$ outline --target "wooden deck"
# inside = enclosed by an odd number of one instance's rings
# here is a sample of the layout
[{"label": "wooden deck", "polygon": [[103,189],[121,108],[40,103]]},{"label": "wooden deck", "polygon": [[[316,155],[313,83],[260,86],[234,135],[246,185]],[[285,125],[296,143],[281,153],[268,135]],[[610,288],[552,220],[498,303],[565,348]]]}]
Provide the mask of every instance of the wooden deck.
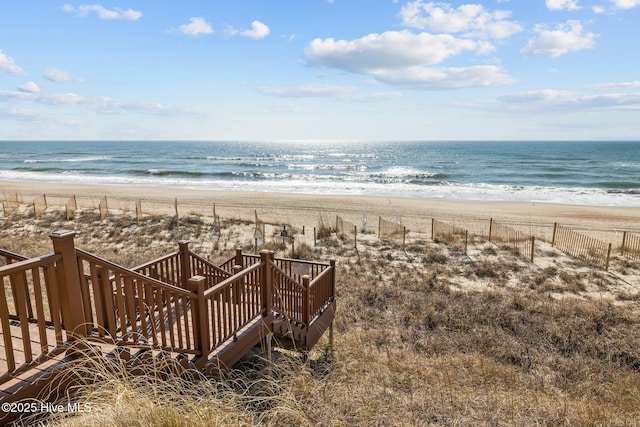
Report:
[{"label": "wooden deck", "polygon": [[[232,366],[260,342],[269,361],[273,335],[284,346],[304,351],[311,350],[328,328],[332,344],[332,325],[335,314],[335,264],[275,258],[271,252],[264,251],[259,255],[247,255],[238,250],[233,258],[218,267],[188,251],[188,242],[181,242],[178,251],[133,269],[127,269],[74,247],[74,232],[52,233],[54,254],[32,259],[0,250],[0,258],[4,263],[0,270],[0,403],[20,402],[25,400],[56,401],[69,386],[83,378],[59,374],[93,358],[119,359],[133,376],[137,367],[154,358],[171,359],[170,365],[181,374],[198,371],[208,375],[216,375]],[[15,420],[20,413],[0,413],[0,425]]]}]

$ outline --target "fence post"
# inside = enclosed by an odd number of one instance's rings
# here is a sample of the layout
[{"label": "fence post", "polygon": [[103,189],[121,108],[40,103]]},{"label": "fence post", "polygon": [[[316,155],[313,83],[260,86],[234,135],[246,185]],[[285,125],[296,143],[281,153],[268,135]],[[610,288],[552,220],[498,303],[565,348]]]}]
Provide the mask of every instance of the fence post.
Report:
[{"label": "fence post", "polygon": [[557,228],[558,224],[557,222],[554,222],[554,225],[552,239],[551,245],[552,243],[552,247],[555,247],[556,237]]},{"label": "fence post", "polygon": [[435,224],[435,220],[436,219],[432,218],[431,229],[431,236],[432,242],[434,239],[434,234]]},{"label": "fence post", "polygon": [[262,267],[261,299],[262,305],[262,314],[265,318],[269,313],[272,307],[272,302],[273,290],[271,262],[273,263],[274,253],[268,250],[263,250],[260,252]]},{"label": "fence post", "polygon": [[382,220],[380,215],[379,217],[378,232],[378,239],[382,238],[381,237],[381,224]]},{"label": "fence post", "polygon": [[138,225],[139,225],[142,217],[142,210],[141,199],[138,199],[137,203],[136,201],[136,220]]},{"label": "fence post", "polygon": [[178,201],[177,196],[174,200],[174,205],[176,217],[176,225],[179,226],[179,218],[178,205]]},{"label": "fence post", "polygon": [[354,248],[357,249],[357,227],[358,226],[354,225]]},{"label": "fence post", "polygon": [[608,245],[607,255],[606,259],[605,270],[608,271],[609,267],[610,257],[612,246],[612,245],[610,242]]},{"label": "fence post", "polygon": [[491,242],[492,236],[493,220],[494,219],[490,218],[489,230],[488,241]]},{"label": "fence post", "polygon": [[625,230],[623,233],[623,235],[621,247],[621,256],[624,256],[625,252],[625,248],[627,233]]},{"label": "fence post", "polygon": [[61,313],[65,329],[76,337],[82,337],[87,335],[87,328],[83,298],[83,294],[80,279],[78,264],[74,242],[75,232],[67,230],[61,230],[49,234],[53,244],[54,252],[62,256],[62,260],[56,270],[60,295]]},{"label": "fence post", "polygon": [[209,341],[209,325],[208,321],[209,317],[207,311],[207,306],[204,295],[206,285],[206,281],[205,277],[197,275],[188,279],[188,288],[197,295],[197,303],[193,305],[194,315],[194,323],[196,331],[194,331],[195,337],[196,349],[201,351],[202,355],[206,357],[208,354],[210,346]]},{"label": "fence post", "polygon": [[464,250],[464,254],[467,255],[468,241],[468,232],[469,231],[465,230],[465,237]]},{"label": "fence post", "polygon": [[531,238],[531,263],[534,263],[534,259],[535,243],[535,238],[533,235]]},{"label": "fence post", "polygon": [[314,243],[314,247],[318,246],[317,245],[317,231],[315,226],[313,229]]},{"label": "fence post", "polygon": [[402,246],[402,250],[405,251],[406,237],[406,227],[403,227],[403,237]]},{"label": "fence post", "polygon": [[178,243],[179,247],[181,272],[181,286],[185,289],[187,289],[187,283],[189,279],[192,275],[190,263],[189,248],[189,240],[180,240]]}]

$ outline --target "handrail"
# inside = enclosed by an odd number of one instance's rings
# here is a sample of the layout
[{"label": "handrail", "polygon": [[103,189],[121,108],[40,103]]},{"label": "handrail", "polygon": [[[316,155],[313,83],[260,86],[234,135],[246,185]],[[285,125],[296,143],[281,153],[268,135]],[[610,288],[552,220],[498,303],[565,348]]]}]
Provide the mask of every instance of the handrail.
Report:
[{"label": "handrail", "polygon": [[311,280],[309,284],[309,288],[311,288],[315,286],[322,278],[323,280],[325,275],[330,275],[331,273],[331,268],[326,268],[328,269],[323,270],[320,274]]},{"label": "handrail", "polygon": [[193,296],[191,291],[163,282],[159,280],[128,269],[122,267],[117,264],[92,254],[81,249],[76,249],[76,252],[87,260],[95,262],[116,271],[121,274],[128,275],[139,280],[142,280],[154,285],[170,291],[179,293],[183,295]]},{"label": "handrail", "polygon": [[0,249],[0,256],[2,256],[8,259],[20,261],[29,259],[28,258],[28,257],[11,252],[6,250]]},{"label": "handrail", "polygon": [[142,264],[135,267],[131,268],[131,270],[138,272],[143,269],[152,266],[152,265],[160,263],[178,255],[180,255],[178,251],[166,255],[159,258]]},{"label": "handrail", "polygon": [[191,258],[196,260],[204,264],[223,275],[225,275],[230,278],[233,274],[219,267],[202,257],[190,251],[189,250],[189,254]]},{"label": "handrail", "polygon": [[289,281],[294,284],[303,291],[307,289],[301,284],[293,278],[290,276],[283,270],[274,263],[272,261],[271,266],[273,268],[280,274]]},{"label": "handrail", "polygon": [[255,270],[259,269],[262,265],[259,263],[253,265],[241,271],[235,275],[231,276],[214,286],[206,290],[205,290],[204,294],[205,298],[217,292],[231,284],[238,279],[246,276]]},{"label": "handrail", "polygon": [[58,254],[50,254],[39,257],[26,259],[21,261],[5,265],[0,267],[0,274],[5,275],[11,274],[23,271],[32,268],[36,268],[61,260],[62,256]]},{"label": "handrail", "polygon": [[[0,321],[4,344],[3,351],[8,372],[14,372],[22,368],[35,360],[45,357],[57,347],[62,346],[65,342],[60,308],[58,280],[54,270],[56,264],[63,259],[61,254],[51,254],[45,256],[23,260],[0,267]],[[20,325],[13,325],[9,323],[10,319],[18,320]],[[19,327],[17,336],[13,336],[12,328]],[[49,335],[49,329],[52,325],[54,336]],[[28,324],[37,324],[36,328],[32,330]]]}]

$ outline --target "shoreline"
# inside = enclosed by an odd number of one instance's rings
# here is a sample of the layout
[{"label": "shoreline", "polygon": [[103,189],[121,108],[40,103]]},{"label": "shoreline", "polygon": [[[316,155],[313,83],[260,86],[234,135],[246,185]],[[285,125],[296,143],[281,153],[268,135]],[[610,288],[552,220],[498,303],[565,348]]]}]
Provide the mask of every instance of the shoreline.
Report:
[{"label": "shoreline", "polygon": [[350,195],[327,195],[269,192],[234,191],[210,189],[189,189],[172,187],[83,185],[52,183],[0,181],[2,200],[17,193],[23,203],[30,203],[37,197],[46,195],[50,206],[63,206],[70,197],[75,195],[83,207],[97,207],[100,199],[106,197],[115,201],[109,204],[109,208],[130,210],[137,200],[142,200],[148,213],[173,210],[175,198],[186,207],[201,208],[203,212],[210,212],[214,202],[219,215],[252,220],[256,211],[263,220],[274,222],[292,220],[309,226],[318,221],[320,215],[334,218],[337,213],[357,224],[362,224],[365,216],[369,224],[377,223],[377,216],[392,218],[401,217],[404,224],[409,227],[424,229],[431,218],[440,218],[469,223],[487,222],[490,218],[524,226],[548,227],[557,222],[580,229],[595,231],[640,231],[640,209],[626,206],[598,206],[537,202],[468,200]]}]

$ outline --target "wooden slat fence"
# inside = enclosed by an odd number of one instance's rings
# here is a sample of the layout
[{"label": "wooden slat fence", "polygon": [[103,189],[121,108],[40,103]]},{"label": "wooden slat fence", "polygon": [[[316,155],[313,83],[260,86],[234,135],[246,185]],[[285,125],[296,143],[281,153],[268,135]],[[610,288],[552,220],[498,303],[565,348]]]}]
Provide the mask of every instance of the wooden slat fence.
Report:
[{"label": "wooden slat fence", "polygon": [[265,222],[261,220],[258,216],[257,211],[254,211],[255,215],[255,230],[254,237],[258,240],[258,244],[262,244],[266,241]]},{"label": "wooden slat fence", "polygon": [[[0,268],[0,325],[2,332],[4,353],[0,358],[6,361],[7,372],[0,377],[0,382],[4,382],[18,371],[36,360],[45,358],[57,348],[63,345],[67,338],[67,333],[63,328],[58,287],[60,278],[56,273],[56,265],[61,259],[61,255],[49,255],[41,257],[12,262]],[[19,326],[19,334],[13,335],[11,325]],[[51,339],[51,329],[55,338]]]},{"label": "wooden slat fence", "polygon": [[10,195],[5,195],[3,202],[3,212],[5,217],[12,215],[18,209],[20,205],[20,200],[17,194]]},{"label": "wooden slat fence", "polygon": [[66,202],[65,207],[66,218],[68,221],[74,218],[75,213],[78,209],[77,201],[75,195],[74,195]]},{"label": "wooden slat fence", "polygon": [[465,254],[467,254],[468,238],[468,231],[460,227],[440,221],[432,219],[432,241],[442,241],[451,246],[459,250]]},{"label": "wooden slat fence", "polygon": [[100,200],[99,205],[99,211],[101,220],[104,220],[108,214],[108,204],[107,197],[105,196]]},{"label": "wooden slat fence", "polygon": [[492,219],[490,220],[489,235],[489,241],[506,245],[531,262],[534,263],[535,243],[535,239],[534,237],[506,225],[498,223]]},{"label": "wooden slat fence", "polygon": [[357,226],[353,223],[349,221],[345,220],[341,216],[336,216],[336,234],[339,236],[343,236],[348,239],[354,243],[354,247],[357,247],[357,239],[358,231]]},{"label": "wooden slat fence", "polygon": [[555,223],[552,240],[552,245],[573,256],[581,259],[589,264],[608,270],[611,250],[611,244],[575,231]]},{"label": "wooden slat fence", "polygon": [[407,230],[405,226],[403,226],[400,217],[395,221],[388,221],[379,216],[378,233],[378,237],[383,240],[390,240],[398,243],[402,245],[403,251],[405,246]]},{"label": "wooden slat fence", "polygon": [[34,199],[32,203],[33,204],[34,212],[34,216],[37,218],[43,213],[45,212],[48,206],[47,207],[47,202],[46,195],[42,195]]},{"label": "wooden slat fence", "polygon": [[621,254],[637,261],[640,261],[640,234],[625,231],[623,234],[623,238],[621,248]]}]

